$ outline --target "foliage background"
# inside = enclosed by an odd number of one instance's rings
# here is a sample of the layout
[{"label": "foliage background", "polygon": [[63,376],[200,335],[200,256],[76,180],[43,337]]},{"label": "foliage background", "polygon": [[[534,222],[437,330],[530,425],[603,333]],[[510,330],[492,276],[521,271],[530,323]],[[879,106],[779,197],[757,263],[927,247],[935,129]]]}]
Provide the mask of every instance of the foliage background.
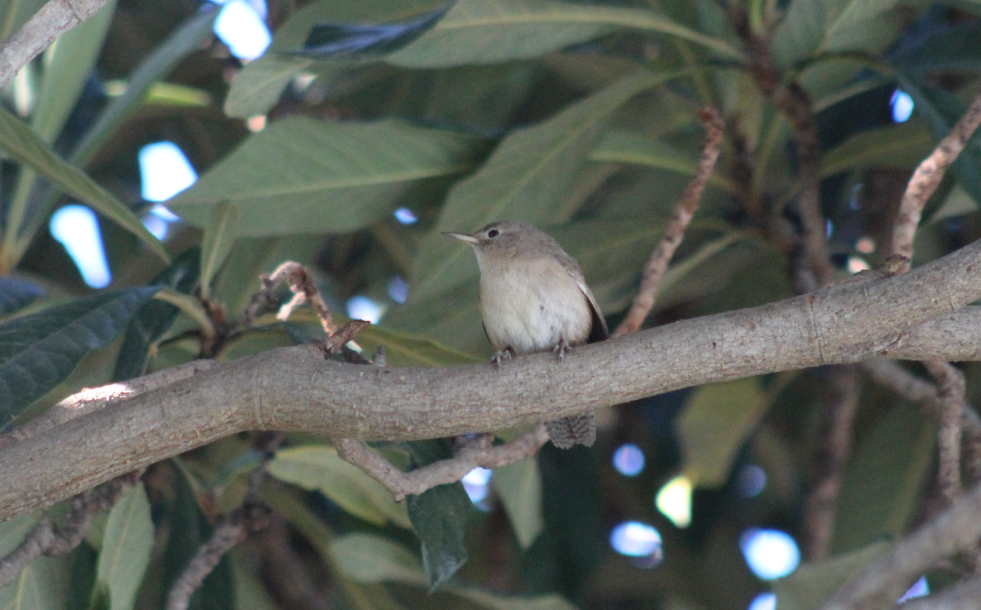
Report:
[{"label": "foliage background", "polygon": [[[2,212],[0,378],[12,390],[0,400],[1,424],[24,420],[74,391],[159,370],[203,355],[225,361],[323,335],[312,315],[303,311],[285,324],[266,314],[251,329],[235,330],[262,274],[291,259],[311,267],[334,312],[356,294],[387,304],[386,316],[359,339],[368,353],[384,344],[391,365],[444,366],[483,359],[490,351],[479,325],[476,266],[470,252],[438,234],[444,230],[469,231],[501,217],[532,221],[552,233],[578,261],[612,326],[631,302],[641,271],[694,167],[703,136],[695,118],[700,106],[717,104],[728,124],[721,161],[659,295],[654,324],[767,303],[794,294],[799,254],[795,164],[789,129],[745,67],[731,15],[742,15],[769,46],[783,78],[805,85],[817,114],[822,150],[822,209],[830,224],[829,246],[843,278],[850,260],[881,265],[879,252],[858,251],[862,237],[886,245],[899,196],[913,167],[953,125],[978,86],[981,3],[841,0],[550,3],[528,0],[461,0],[449,7],[437,1],[269,3],[274,42],[265,56],[243,67],[210,33],[211,19],[196,2],[122,1],[68,34],[5,93],[8,110],[16,108],[18,91],[33,95],[27,115],[0,114],[0,208]],[[771,526],[798,533],[828,373],[818,369],[672,393],[604,412],[596,448],[561,452],[547,445],[537,458],[496,473],[490,511],[472,509],[457,485],[400,506],[319,439],[292,435],[273,464],[263,497],[277,510],[273,524],[225,558],[192,601],[200,608],[569,608],[745,608],[760,591],[776,590],[780,607],[814,608],[836,585],[931,512],[935,425],[896,397],[865,382],[834,532],[832,558],[773,585],[751,575],[739,550],[740,535],[749,527]],[[40,560],[0,594],[0,607],[99,607],[108,588],[112,608],[156,607],[218,516],[237,505],[257,456],[252,435],[240,435],[154,466],[69,557]],[[969,146],[931,203],[917,242],[917,265],[976,239],[981,167],[977,142]],[[162,246],[142,228],[137,151],[158,139],[175,141],[202,175],[197,184],[166,204],[183,218]],[[98,210],[116,291],[91,294],[45,224],[66,193]],[[612,526],[628,518],[654,524],[663,536],[663,560],[652,568],[613,553],[607,541]],[[654,509],[653,493],[680,472],[695,482],[692,526],[680,530]],[[643,448],[648,466],[637,479],[617,474],[609,457],[625,441]],[[393,461],[423,463],[447,449],[437,442],[383,447]],[[0,3],[4,37],[26,20],[41,1]],[[8,552],[39,517],[34,513],[0,525],[0,551]],[[911,95],[917,108],[909,122],[893,124],[888,102],[898,86]],[[765,469],[768,486],[755,498],[740,493],[740,474],[752,463]],[[410,286],[407,303],[393,302],[387,286],[398,275]],[[261,114],[269,119],[264,130],[250,134],[243,119]],[[411,209],[419,220],[406,226],[392,216],[400,206]],[[976,367],[967,364],[968,398],[978,398]],[[204,319],[218,325],[219,341],[204,340]],[[429,582],[448,579],[467,555],[458,575],[430,596]],[[170,286],[166,303],[141,286]],[[117,80],[129,84],[123,96],[106,95]],[[940,570],[929,581],[939,587],[954,577]]]}]

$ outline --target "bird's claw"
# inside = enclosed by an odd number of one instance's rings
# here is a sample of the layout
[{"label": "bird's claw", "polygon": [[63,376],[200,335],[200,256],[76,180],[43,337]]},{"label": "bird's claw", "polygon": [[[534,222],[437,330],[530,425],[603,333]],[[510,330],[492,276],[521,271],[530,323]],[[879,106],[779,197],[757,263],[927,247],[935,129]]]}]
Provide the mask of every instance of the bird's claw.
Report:
[{"label": "bird's claw", "polygon": [[510,361],[513,357],[513,352],[512,348],[508,347],[502,350],[499,350],[494,354],[490,360],[490,362],[496,363],[497,367],[500,368],[502,364],[502,360],[506,357]]},{"label": "bird's claw", "polygon": [[573,351],[573,347],[569,345],[567,341],[563,337],[559,342],[553,349],[553,352],[558,352],[560,360],[563,360],[566,352],[570,352]]}]

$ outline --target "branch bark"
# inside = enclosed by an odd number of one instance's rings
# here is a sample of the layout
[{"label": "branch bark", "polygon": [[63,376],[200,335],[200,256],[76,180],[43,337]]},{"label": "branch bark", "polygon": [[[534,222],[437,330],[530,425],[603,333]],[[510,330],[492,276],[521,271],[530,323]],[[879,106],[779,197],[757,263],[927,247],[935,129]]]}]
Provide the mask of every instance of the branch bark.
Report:
[{"label": "branch bark", "polygon": [[51,0],[46,4],[26,23],[15,33],[0,44],[0,88],[6,85],[21,68],[39,54],[60,36],[92,16],[106,4],[107,0]]},{"label": "branch bark", "polygon": [[[874,355],[909,356],[904,346],[916,323],[956,310],[981,297],[981,242],[977,242],[902,276],[836,284],[817,292],[760,307],[683,321],[581,348],[561,362],[550,354],[530,355],[500,369],[482,364],[440,369],[366,367],[324,360],[317,347],[303,346],[269,351],[102,408],[0,451],[0,520],[58,501],[121,474],[244,430],[306,431],[336,438],[412,440],[500,429],[572,415],[694,385],[834,363],[857,362]],[[953,353],[956,345],[930,355],[952,360],[975,357],[977,344],[962,346],[964,354]]]}]

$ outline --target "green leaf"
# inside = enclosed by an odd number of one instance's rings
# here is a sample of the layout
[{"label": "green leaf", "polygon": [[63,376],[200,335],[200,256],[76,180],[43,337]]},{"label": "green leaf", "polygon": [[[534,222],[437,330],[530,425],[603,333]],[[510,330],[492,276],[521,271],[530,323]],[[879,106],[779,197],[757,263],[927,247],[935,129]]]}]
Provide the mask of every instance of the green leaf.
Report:
[{"label": "green leaf", "polygon": [[681,442],[684,459],[683,474],[695,485],[702,487],[719,487],[727,481],[734,457],[765,413],[768,406],[758,378],[753,377],[729,382],[700,386],[689,397],[674,426]]},{"label": "green leaf", "polygon": [[[60,610],[65,607],[68,580],[65,571],[65,563],[63,558],[40,557],[26,567],[14,581],[0,589],[0,610]],[[0,557],[6,557],[20,545],[26,535],[34,529],[38,521],[39,512],[26,513],[0,524]]]},{"label": "green leaf", "polygon": [[456,350],[428,338],[392,330],[376,325],[372,325],[363,330],[356,340],[364,349],[366,356],[370,357],[378,347],[385,347],[388,366],[398,366],[442,367],[485,361],[482,358]]},{"label": "green leaf", "polygon": [[917,408],[901,403],[891,410],[871,431],[864,434],[843,479],[836,512],[835,530],[832,539],[831,548],[833,553],[850,551],[884,537],[897,539],[905,533],[918,509],[918,498],[935,459],[936,426],[932,421],[925,418]]},{"label": "green leaf", "polygon": [[26,408],[52,390],[73,371],[75,367],[89,351],[105,346],[124,330],[135,313],[159,288],[153,287],[120,290],[103,293],[63,305],[52,307],[38,313],[15,319],[0,326],[0,382],[4,390],[0,393],[0,428],[5,427]]},{"label": "green leaf", "polygon": [[386,61],[395,65],[414,68],[430,68],[493,63],[532,58],[598,37],[621,27],[666,34],[700,44],[731,59],[740,58],[740,53],[727,42],[707,36],[675,22],[662,14],[647,10],[560,2],[520,0],[459,0],[435,26],[406,47],[389,55]]},{"label": "green leaf", "polygon": [[36,300],[47,295],[45,290],[40,286],[28,280],[14,277],[1,277],[0,282],[0,316],[6,316],[19,310]]},{"label": "green leaf", "polygon": [[587,162],[588,154],[601,126],[611,113],[636,94],[672,78],[671,74],[654,75],[643,71],[619,81],[588,97],[575,103],[540,125],[516,131],[501,142],[493,154],[475,175],[459,183],[453,188],[443,209],[436,229],[423,243],[417,256],[409,297],[410,303],[428,300],[451,291],[475,275],[476,266],[469,248],[440,234],[444,231],[469,232],[496,220],[507,218],[527,221],[539,225],[566,220],[572,211],[564,209],[575,178]]},{"label": "green leaf", "polygon": [[947,195],[939,207],[931,214],[926,222],[932,224],[948,218],[956,217],[975,212],[979,210],[979,204],[968,194],[964,188],[959,185],[956,185]]},{"label": "green leaf", "polygon": [[23,0],[16,2],[5,2],[0,5],[2,9],[2,26],[0,26],[0,38],[5,39],[17,30],[35,14],[40,8],[46,4],[46,0]]},{"label": "green leaf", "polygon": [[875,168],[884,168],[905,170],[914,167],[931,152],[934,146],[934,139],[921,121],[908,121],[904,123],[861,132],[849,138],[822,156],[821,175],[825,178],[841,172]]},{"label": "green leaf", "polygon": [[[171,487],[172,494],[166,503],[155,505],[155,515],[164,526],[169,528],[171,533],[159,561],[163,564],[160,573],[148,575],[148,579],[159,578],[159,582],[151,580],[147,583],[157,582],[163,591],[168,591],[186,568],[201,546],[210,539],[214,530],[196,500],[203,492],[197,481],[193,480],[185,468],[180,468],[180,473]],[[229,594],[233,587],[230,562],[227,553],[206,578],[199,589],[192,595],[189,610],[231,610],[234,606]],[[180,465],[180,460],[175,460],[175,464]]]},{"label": "green leaf", "polygon": [[842,586],[874,561],[890,548],[891,544],[883,542],[878,542],[859,549],[849,554],[837,555],[820,562],[804,564],[788,577],[776,581],[773,586],[773,591],[776,595],[778,608],[782,610],[814,610],[818,608]]},{"label": "green leaf", "polygon": [[[430,582],[430,592],[434,591],[449,580],[466,561],[468,556],[464,543],[467,521],[473,509],[469,497],[460,482],[433,487],[419,495],[409,495],[406,500],[409,518],[415,531],[421,542],[423,565]],[[422,467],[450,457],[449,443],[445,440],[430,440],[398,444],[408,451],[415,467]]]},{"label": "green leaf", "polygon": [[467,599],[481,606],[495,610],[576,610],[576,606],[571,605],[563,596],[554,594],[535,597],[525,597],[498,595],[490,593],[484,590],[474,589],[451,585],[446,587],[446,591]]},{"label": "green leaf", "polygon": [[806,58],[829,52],[856,51],[873,51],[882,45],[882,40],[893,35],[892,23],[887,23],[883,16],[897,6],[897,0],[796,0],[791,2],[774,36],[773,53],[779,65],[788,67]]},{"label": "green leaf", "polygon": [[388,0],[365,0],[349,3],[332,0],[320,0],[308,4],[291,16],[276,32],[270,47],[264,55],[246,65],[234,79],[225,102],[225,111],[228,116],[242,118],[265,114],[278,100],[283,90],[297,73],[315,66],[320,78],[358,66],[358,62],[319,62],[284,54],[302,48],[313,26],[324,24],[355,24],[400,22],[445,5],[447,0],[409,0],[393,3]]},{"label": "green leaf", "polygon": [[211,281],[227,258],[237,237],[239,218],[239,211],[237,206],[230,202],[222,202],[214,208],[210,222],[205,231],[202,243],[201,270],[200,274],[201,288],[201,295],[205,300],[209,297]]},{"label": "green leaf", "polygon": [[429,577],[430,591],[434,591],[449,580],[468,559],[468,554],[464,544],[464,538],[467,517],[472,508],[469,498],[460,484],[450,484],[434,487],[419,495],[409,495],[406,500],[409,516],[413,526],[422,543],[422,554],[424,568]]},{"label": "green leaf", "polygon": [[404,504],[395,504],[391,495],[381,484],[367,476],[364,472],[340,458],[332,447],[320,446],[303,446],[279,451],[269,465],[269,473],[280,480],[298,485],[305,489],[319,491],[347,512],[371,523],[381,526],[387,521],[406,528],[411,526]]},{"label": "green leaf", "polygon": [[415,181],[463,172],[472,166],[479,139],[448,131],[416,127],[395,121],[368,123],[323,122],[300,116],[278,121],[251,137],[235,151],[202,176],[196,184],[166,204],[168,208],[196,226],[206,226],[215,207],[225,201],[234,202],[240,209],[239,233],[245,236],[267,236],[284,234],[348,232],[365,226],[394,208],[396,201]]},{"label": "green leaf", "polygon": [[32,113],[31,126],[41,139],[50,145],[61,132],[72,110],[76,104],[85,82],[89,77],[101,51],[107,30],[114,12],[115,0],[111,0],[93,16],[64,34],[48,48],[44,55],[45,65],[38,95],[38,102]]},{"label": "green leaf", "polygon": [[[145,373],[151,347],[160,340],[171,327],[180,312],[176,306],[154,299],[142,306],[127,327],[113,373],[112,381],[123,381],[138,377]],[[200,265],[200,248],[195,245],[174,259],[173,263],[150,282],[152,286],[168,287],[185,294],[192,293],[198,284],[198,272]]]},{"label": "green leaf", "polygon": [[142,483],[138,483],[118,501],[109,514],[97,568],[97,583],[108,585],[112,610],[128,610],[132,608],[150,558],[150,553],[154,540],[154,530],[150,515],[150,507]]},{"label": "green leaf", "polygon": [[135,214],[124,204],[104,189],[78,168],[67,163],[54,154],[30,128],[4,109],[0,109],[0,147],[14,159],[54,182],[58,187],[89,205],[144,241],[159,257],[169,262],[170,258],[162,243],[150,233]]},{"label": "green leaf", "polygon": [[[616,131],[606,135],[594,149],[590,155],[591,160],[599,162],[628,163],[644,165],[693,177],[697,169],[697,158],[679,150],[662,141],[631,133]],[[738,185],[715,171],[710,177],[708,183],[732,193],[738,193]]]},{"label": "green leaf", "polygon": [[528,549],[545,527],[542,512],[542,485],[541,478],[536,460],[529,458],[495,469],[490,481],[501,499],[521,548]]},{"label": "green leaf", "polygon": [[389,581],[401,582],[423,586],[428,585],[428,580],[416,555],[393,541],[374,535],[357,533],[341,536],[330,543],[329,550],[335,563],[348,578],[361,583],[377,583]]},{"label": "green leaf", "polygon": [[153,85],[168,74],[179,62],[193,52],[200,48],[201,42],[213,35],[213,23],[220,10],[215,9],[203,11],[190,19],[163,42],[154,48],[153,52],[140,63],[130,76],[125,93],[113,99],[87,131],[81,141],[75,146],[69,159],[74,165],[83,166],[106,139],[120,127],[125,119],[137,109]]}]

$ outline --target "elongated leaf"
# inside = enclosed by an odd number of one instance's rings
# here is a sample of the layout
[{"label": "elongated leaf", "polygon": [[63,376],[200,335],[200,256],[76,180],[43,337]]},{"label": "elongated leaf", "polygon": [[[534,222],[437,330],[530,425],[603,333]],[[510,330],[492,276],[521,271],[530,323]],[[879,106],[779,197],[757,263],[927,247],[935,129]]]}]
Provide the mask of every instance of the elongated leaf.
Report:
[{"label": "elongated leaf", "polygon": [[515,132],[504,140],[476,174],[455,186],[450,193],[439,220],[437,229],[424,241],[417,256],[409,299],[411,303],[426,300],[451,291],[475,275],[476,266],[469,248],[440,234],[444,231],[471,232],[492,221],[503,219],[518,219],[541,225],[564,220],[569,213],[564,207],[575,178],[585,163],[600,126],[614,110],[638,93],[668,79],[670,75],[655,76],[647,72],[641,72],[619,81],[567,108],[542,124]]},{"label": "elongated leaf", "polygon": [[199,47],[202,41],[212,35],[213,23],[220,10],[204,7],[201,13],[191,19],[156,48],[130,75],[125,93],[111,101],[73,150],[69,160],[74,164],[82,167],[98,148],[122,123],[124,119],[136,110],[154,83],[165,76],[184,58]]},{"label": "elongated leaf", "polygon": [[38,285],[28,280],[12,277],[1,277],[0,282],[0,316],[6,316],[20,309],[35,300],[46,296],[45,290]]},{"label": "elongated leaf", "polygon": [[[472,504],[462,484],[458,482],[434,487],[419,495],[409,495],[406,500],[409,518],[420,541],[424,569],[429,578],[431,593],[447,582],[466,561],[468,556],[464,541],[468,518],[472,510]],[[451,457],[448,442],[443,440],[400,443],[409,453],[414,466],[420,467]]]},{"label": "elongated leaf", "polygon": [[297,55],[319,58],[354,58],[377,57],[393,52],[406,46],[435,25],[446,13],[453,4],[449,4],[404,23],[384,24],[319,24],[314,26],[303,49],[296,52]]},{"label": "elongated leaf", "polygon": [[496,595],[483,590],[450,585],[446,587],[446,591],[467,599],[483,607],[495,610],[576,610],[576,606],[574,606],[561,596],[556,594],[533,597],[525,597]]},{"label": "elongated leaf", "polygon": [[537,462],[530,458],[495,469],[492,476],[491,483],[501,499],[521,548],[528,549],[544,528],[544,520],[542,514],[542,484]]},{"label": "elongated leaf", "polygon": [[68,376],[80,361],[89,351],[105,346],[124,330],[135,313],[158,289],[154,287],[121,290],[104,293],[63,305],[49,308],[39,313],[18,318],[0,326],[0,427],[5,427],[26,408],[46,394]]},{"label": "elongated leaf", "polygon": [[822,156],[821,176],[831,176],[842,171],[851,171],[872,168],[883,168],[906,169],[913,167],[929,154],[935,143],[930,133],[920,121],[909,121],[905,123],[862,132],[850,138]]},{"label": "elongated leaf", "polygon": [[[131,321],[126,330],[113,374],[113,381],[123,381],[138,377],[145,373],[151,348],[171,327],[180,312],[176,306],[154,299],[142,306]],[[154,286],[168,287],[185,294],[191,293],[198,286],[198,273],[200,266],[200,248],[194,246],[177,257],[171,265],[157,276],[150,284]]]},{"label": "elongated leaf", "polygon": [[[603,138],[590,155],[591,160],[601,162],[629,163],[645,165],[690,176],[694,174],[697,168],[697,158],[680,151],[661,141],[626,132],[612,132]],[[732,193],[738,192],[738,186],[716,172],[709,177],[709,184],[723,188]]]},{"label": "elongated leaf", "polygon": [[777,606],[782,610],[814,610],[818,608],[843,585],[879,557],[891,547],[891,543],[877,542],[843,555],[836,555],[821,562],[803,565],[788,577],[775,582],[773,588],[777,601]]},{"label": "elongated leaf", "polygon": [[484,361],[482,358],[451,348],[427,337],[394,331],[377,325],[373,325],[363,330],[356,340],[365,349],[366,355],[371,356],[379,346],[385,348],[387,363],[391,366],[422,366],[426,367],[449,366]]},{"label": "elongated leaf", "polygon": [[18,2],[5,2],[0,6],[3,10],[0,16],[3,20],[0,29],[0,38],[5,39],[17,30],[37,12],[46,2],[43,0],[25,0]]},{"label": "elongated leaf", "polygon": [[805,58],[829,52],[873,50],[881,47],[884,39],[891,39],[896,26],[883,18],[883,14],[893,9],[897,4],[897,0],[800,0],[791,3],[774,36],[773,53],[780,65],[789,66]]},{"label": "elongated leaf", "polygon": [[93,16],[61,36],[45,53],[46,63],[38,95],[38,102],[31,116],[31,126],[44,142],[51,144],[62,130],[79,97],[85,82],[90,76],[102,47],[115,7],[115,0],[111,0]]},{"label": "elongated leaf", "polygon": [[163,245],[153,234],[149,232],[136,215],[124,204],[100,186],[78,168],[68,164],[52,152],[29,127],[5,110],[0,109],[0,147],[16,160],[51,180],[61,189],[86,203],[141,239],[162,259],[169,262],[169,257]]},{"label": "elongated leaf", "polygon": [[740,54],[725,41],[706,36],[673,21],[664,15],[649,10],[536,0],[459,0],[435,26],[406,47],[389,55],[385,61],[396,65],[415,68],[445,67],[458,65],[494,63],[535,57],[601,36],[619,27],[662,33],[700,44],[729,58],[738,58]]},{"label": "elongated leaf", "polygon": [[193,186],[168,203],[167,207],[197,226],[206,226],[215,207],[224,200],[234,202],[240,209],[240,235],[265,236],[284,234],[346,232],[365,226],[392,209],[397,199],[414,181],[459,173],[471,167],[479,142],[476,138],[447,131],[416,127],[393,121],[370,123],[330,123],[297,117],[279,121],[248,139],[242,146],[208,172]]},{"label": "elongated leaf", "polygon": [[863,437],[845,474],[839,498],[834,532],[831,544],[832,552],[846,552],[863,546],[883,537],[898,538],[902,536],[916,513],[918,498],[935,458],[936,426],[912,406],[901,404],[896,407],[869,433]]},{"label": "elongated leaf", "polygon": [[395,542],[379,536],[367,534],[350,534],[340,537],[329,544],[329,551],[340,569],[349,578],[360,583],[375,583],[391,581],[427,586],[428,580],[416,555]]},{"label": "elongated leaf", "polygon": [[142,483],[138,483],[118,501],[109,514],[98,562],[97,582],[108,586],[112,610],[128,610],[132,607],[149,560],[154,538],[153,524],[150,517],[150,507]]},{"label": "elongated leaf", "polygon": [[229,255],[238,233],[239,211],[236,205],[230,202],[224,202],[215,207],[210,223],[205,232],[202,245],[201,268],[201,298],[208,298],[210,290],[211,281]]},{"label": "elongated leaf", "polygon": [[719,487],[727,481],[734,457],[764,414],[768,404],[763,395],[758,378],[748,378],[735,381],[701,386],[690,395],[681,414],[675,424],[682,445],[684,458],[684,474],[695,485],[702,487]]},{"label": "elongated leaf", "polygon": [[[264,114],[277,102],[283,90],[296,74],[312,66],[313,60],[288,54],[301,48],[315,26],[391,23],[403,22],[446,5],[446,0],[407,0],[396,3],[385,0],[365,0],[350,3],[331,0],[319,0],[308,4],[291,16],[276,32],[271,45],[263,56],[245,66],[233,82],[225,102],[225,111],[229,116],[241,118]],[[353,67],[352,62],[317,62],[317,73],[323,78],[335,71],[347,70]]]},{"label": "elongated leaf", "polygon": [[280,451],[269,466],[269,474],[283,481],[295,484],[310,490],[318,490],[347,512],[379,526],[388,521],[406,528],[411,526],[404,504],[395,504],[387,490],[356,467],[341,459],[332,447],[320,446],[305,446]]}]

